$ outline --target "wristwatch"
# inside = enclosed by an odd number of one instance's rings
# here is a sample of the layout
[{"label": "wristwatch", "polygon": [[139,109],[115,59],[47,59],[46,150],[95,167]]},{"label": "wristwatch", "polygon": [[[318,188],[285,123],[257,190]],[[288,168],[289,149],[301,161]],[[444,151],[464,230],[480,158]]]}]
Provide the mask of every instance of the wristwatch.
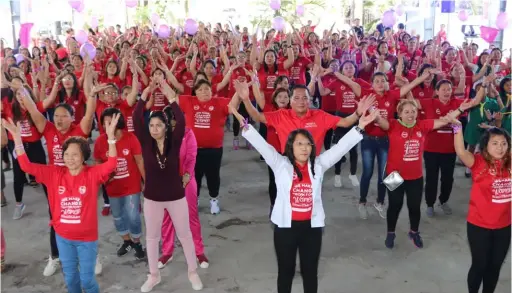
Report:
[{"label": "wristwatch", "polygon": [[108,144],[116,144],[116,140],[115,139],[111,140],[109,140],[111,139],[107,140]]},{"label": "wristwatch", "polygon": [[364,129],[362,129],[358,126],[355,126],[354,129],[361,134],[365,133],[364,132]]}]

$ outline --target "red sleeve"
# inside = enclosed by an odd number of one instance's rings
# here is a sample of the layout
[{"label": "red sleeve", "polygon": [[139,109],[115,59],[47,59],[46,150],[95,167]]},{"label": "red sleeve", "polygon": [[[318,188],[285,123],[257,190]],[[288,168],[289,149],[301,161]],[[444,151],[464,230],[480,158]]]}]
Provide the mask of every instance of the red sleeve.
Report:
[{"label": "red sleeve", "polygon": [[355,80],[362,88],[367,89],[371,88],[371,84],[360,78],[358,78]]},{"label": "red sleeve", "polygon": [[17,157],[17,159],[21,169],[25,172],[34,176],[37,182],[42,183],[46,185],[51,185],[54,172],[51,171],[56,167],[52,165],[40,164],[32,163],[28,158],[26,152],[20,156]]},{"label": "red sleeve", "polygon": [[94,151],[93,155],[95,159],[103,162],[107,161],[107,154],[108,148],[106,145],[106,134],[105,136],[104,134],[99,136],[94,145]]},{"label": "red sleeve", "polygon": [[185,114],[189,111],[190,107],[190,97],[192,96],[184,95],[180,95],[179,98],[179,105],[183,113]]},{"label": "red sleeve", "polygon": [[320,111],[323,115],[322,119],[326,130],[332,129],[337,127],[338,122],[340,121],[340,117],[333,115],[330,114],[322,110],[317,110]]},{"label": "red sleeve", "polygon": [[400,89],[394,89],[396,90],[391,90],[388,92],[388,96],[392,101],[396,102],[401,99],[400,94]]},{"label": "red sleeve", "polygon": [[424,120],[420,120],[418,123],[418,125],[423,133],[427,133],[433,130],[434,128],[434,119],[426,119]]},{"label": "red sleeve", "polygon": [[43,101],[40,101],[36,103],[36,107],[39,112],[44,113],[46,110],[43,105]]},{"label": "red sleeve", "polygon": [[131,135],[131,140],[132,154],[135,155],[141,155],[142,153],[141,145],[139,141],[135,135]]},{"label": "red sleeve", "polygon": [[[482,164],[485,164],[485,162],[481,154],[475,154],[474,157],[474,163],[472,167],[470,168],[472,171],[476,170],[480,170]],[[472,173],[473,175],[473,172]]]},{"label": "red sleeve", "polygon": [[117,157],[111,157],[109,156],[107,161],[106,162],[92,167],[94,169],[92,173],[95,177],[96,182],[100,182],[103,183],[110,179],[110,177],[111,173],[115,171],[115,169],[117,166]]},{"label": "red sleeve", "polygon": [[267,112],[262,115],[264,115],[267,122],[267,126],[271,126],[275,128],[280,124],[281,118],[284,110],[277,110],[279,111]]},{"label": "red sleeve", "polygon": [[228,114],[229,116],[229,108],[228,106],[231,100],[227,98],[217,98],[218,102],[220,106],[223,111],[223,114],[227,116]]}]

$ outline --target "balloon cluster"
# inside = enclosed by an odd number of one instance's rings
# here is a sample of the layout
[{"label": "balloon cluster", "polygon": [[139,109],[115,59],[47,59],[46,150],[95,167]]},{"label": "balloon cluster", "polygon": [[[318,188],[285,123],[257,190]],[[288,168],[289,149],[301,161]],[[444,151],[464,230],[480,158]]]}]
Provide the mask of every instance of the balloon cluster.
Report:
[{"label": "balloon cluster", "polygon": [[80,13],[84,10],[84,4],[83,0],[68,0],[68,4],[75,10]]}]

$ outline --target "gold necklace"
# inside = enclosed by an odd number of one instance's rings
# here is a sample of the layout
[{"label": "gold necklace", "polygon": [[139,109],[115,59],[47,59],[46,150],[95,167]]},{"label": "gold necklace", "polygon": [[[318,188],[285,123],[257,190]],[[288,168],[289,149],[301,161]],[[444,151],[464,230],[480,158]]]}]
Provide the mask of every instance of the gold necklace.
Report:
[{"label": "gold necklace", "polygon": [[163,163],[160,159],[160,157],[158,153],[156,155],[157,161],[161,169],[164,169],[166,166],[166,161],[167,159],[164,155]]}]

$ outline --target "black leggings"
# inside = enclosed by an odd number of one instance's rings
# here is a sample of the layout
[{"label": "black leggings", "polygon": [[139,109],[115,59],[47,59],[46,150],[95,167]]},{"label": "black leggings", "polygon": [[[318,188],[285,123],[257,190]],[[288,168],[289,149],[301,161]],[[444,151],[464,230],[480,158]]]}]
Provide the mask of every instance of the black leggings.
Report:
[{"label": "black leggings", "polygon": [[439,199],[440,204],[446,203],[449,199],[452,190],[454,178],[453,179],[456,157],[456,153],[444,153],[424,152],[424,157],[426,173],[425,184],[425,196],[427,207],[433,207],[436,201],[438,192],[439,172],[441,173],[441,183]]},{"label": "black leggings", "polygon": [[[24,186],[27,182],[26,173],[22,171],[17,160],[13,158],[13,186],[16,202],[22,202]],[[25,142],[24,145],[25,151],[29,159],[33,163],[46,164],[46,156],[40,140],[35,142]],[[12,154],[14,150],[14,141],[8,140],[8,146],[9,150]],[[43,187],[46,194],[46,188],[44,185]],[[29,177],[33,179],[33,176]]]},{"label": "black leggings", "polygon": [[[239,136],[240,128],[240,121],[239,123],[238,119],[233,119],[233,134],[235,137]],[[249,116],[249,115],[245,107],[244,103],[241,103],[238,109],[238,111],[244,118],[248,118]]]},{"label": "black leggings", "polygon": [[423,177],[413,180],[406,180],[397,188],[393,191],[389,191],[387,217],[387,226],[388,232],[395,232],[397,222],[402,206],[403,206],[404,194],[407,196],[407,204],[409,213],[410,227],[410,231],[418,232],[421,215],[420,209],[423,189]]},{"label": "black leggings", "polygon": [[[220,187],[220,170],[222,159],[223,152],[223,148],[198,148],[197,153],[195,169],[195,176],[197,183],[197,191],[199,196],[201,184],[203,176],[206,176],[207,186],[209,191],[210,197],[215,198],[218,196]],[[238,121],[235,118],[234,121]]]},{"label": "black leggings", "polygon": [[9,153],[9,152],[8,148],[5,147],[3,148],[2,149],[1,157],[2,155],[2,161],[7,164],[10,164]]},{"label": "black leggings", "polygon": [[269,167],[268,166],[269,178],[269,182],[268,189],[271,206],[274,206],[277,194],[277,189],[275,181],[275,176],[271,168]]},{"label": "black leggings", "polygon": [[494,293],[499,277],[501,268],[510,246],[511,236],[511,226],[499,229],[486,229],[467,222],[467,235],[472,259],[472,263],[468,274],[467,281],[469,293],[478,293],[481,284],[483,283],[483,288],[482,293]]},{"label": "black leggings", "polygon": [[106,189],[105,185],[104,184],[101,186],[102,190],[102,194],[104,202],[104,205],[108,205],[110,204],[108,195]]},{"label": "black leggings", "polygon": [[292,288],[292,284],[295,272],[297,249],[299,252],[301,274],[303,281],[303,293],[317,293],[318,289],[318,266],[322,242],[323,227],[312,228],[310,221],[292,221],[291,228],[280,228],[275,225],[274,232],[274,244],[278,266],[278,276],[277,281],[278,293],[290,293]]},{"label": "black leggings", "polygon": [[[350,173],[351,175],[355,175],[357,171],[357,167],[358,157],[357,148],[355,145],[354,147],[350,149],[349,153],[350,157]],[[337,127],[334,133],[334,144],[338,143],[340,139],[348,133],[351,129],[352,128],[349,128]],[[341,160],[335,164],[335,175],[340,175],[341,173]]]}]

